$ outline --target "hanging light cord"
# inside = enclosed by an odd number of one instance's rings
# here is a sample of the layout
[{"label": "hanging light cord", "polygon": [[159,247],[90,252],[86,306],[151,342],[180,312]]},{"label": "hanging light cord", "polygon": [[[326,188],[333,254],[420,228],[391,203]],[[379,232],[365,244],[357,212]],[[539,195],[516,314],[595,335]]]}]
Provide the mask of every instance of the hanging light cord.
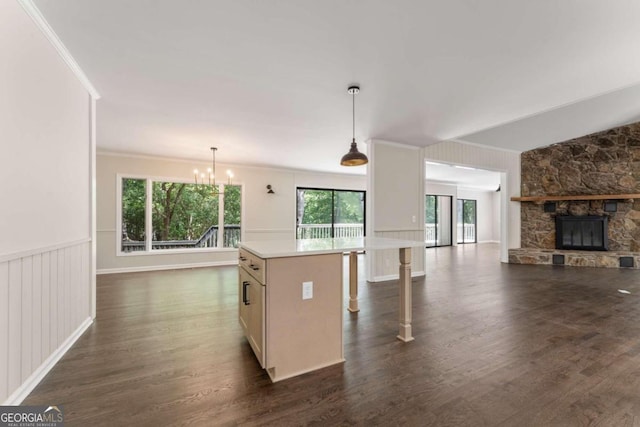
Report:
[{"label": "hanging light cord", "polygon": [[352,94],[352,117],[353,135],[353,139],[355,142],[355,90]]}]

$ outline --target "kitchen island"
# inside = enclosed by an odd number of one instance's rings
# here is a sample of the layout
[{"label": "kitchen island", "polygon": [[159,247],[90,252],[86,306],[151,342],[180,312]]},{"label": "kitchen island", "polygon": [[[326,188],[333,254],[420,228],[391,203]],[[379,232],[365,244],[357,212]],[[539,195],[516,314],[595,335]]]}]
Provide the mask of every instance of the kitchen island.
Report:
[{"label": "kitchen island", "polygon": [[425,242],[384,238],[332,238],[299,240],[242,242],[239,249],[239,318],[245,334],[258,360],[274,382],[344,361],[343,348],[343,309],[342,286],[343,280],[342,253],[350,252],[350,288],[349,311],[358,312],[356,252],[362,250],[399,249],[399,289],[400,299],[398,339],[405,342],[413,340],[411,326],[411,247],[423,247]]}]

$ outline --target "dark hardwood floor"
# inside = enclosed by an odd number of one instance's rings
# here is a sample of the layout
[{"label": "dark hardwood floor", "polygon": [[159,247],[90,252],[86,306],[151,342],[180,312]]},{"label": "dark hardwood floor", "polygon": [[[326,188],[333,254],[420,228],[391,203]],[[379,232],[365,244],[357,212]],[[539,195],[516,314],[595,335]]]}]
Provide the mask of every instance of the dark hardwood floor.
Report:
[{"label": "dark hardwood floor", "polygon": [[[98,276],[97,320],[23,404],[62,404],[68,426],[285,425],[584,426],[640,426],[640,271],[499,264],[497,245],[485,244],[427,250],[427,279],[413,281],[413,320],[415,341],[407,344],[397,341],[397,283],[369,284],[360,282],[360,314],[349,314],[345,309],[345,363],[274,384],[259,366],[241,332],[237,318],[237,268],[231,267]],[[619,294],[618,289],[627,289],[631,295]]]}]

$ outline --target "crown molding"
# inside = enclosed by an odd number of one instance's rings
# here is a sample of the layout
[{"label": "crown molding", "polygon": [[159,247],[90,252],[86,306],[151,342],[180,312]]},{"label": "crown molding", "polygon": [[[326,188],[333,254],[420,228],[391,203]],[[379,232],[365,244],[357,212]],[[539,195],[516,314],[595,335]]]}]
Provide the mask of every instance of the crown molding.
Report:
[{"label": "crown molding", "polygon": [[50,42],[67,65],[89,93],[93,99],[100,99],[100,95],[90,81],[86,75],[75,60],[46,20],[32,0],[17,0],[27,14]]}]

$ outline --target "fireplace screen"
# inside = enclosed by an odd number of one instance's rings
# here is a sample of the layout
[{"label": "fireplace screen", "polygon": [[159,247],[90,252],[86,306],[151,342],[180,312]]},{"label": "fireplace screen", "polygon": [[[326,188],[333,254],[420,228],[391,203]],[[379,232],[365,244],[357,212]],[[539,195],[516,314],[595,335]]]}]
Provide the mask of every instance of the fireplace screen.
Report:
[{"label": "fireplace screen", "polygon": [[602,216],[556,216],[556,249],[600,250],[604,251],[608,250],[608,217]]}]

